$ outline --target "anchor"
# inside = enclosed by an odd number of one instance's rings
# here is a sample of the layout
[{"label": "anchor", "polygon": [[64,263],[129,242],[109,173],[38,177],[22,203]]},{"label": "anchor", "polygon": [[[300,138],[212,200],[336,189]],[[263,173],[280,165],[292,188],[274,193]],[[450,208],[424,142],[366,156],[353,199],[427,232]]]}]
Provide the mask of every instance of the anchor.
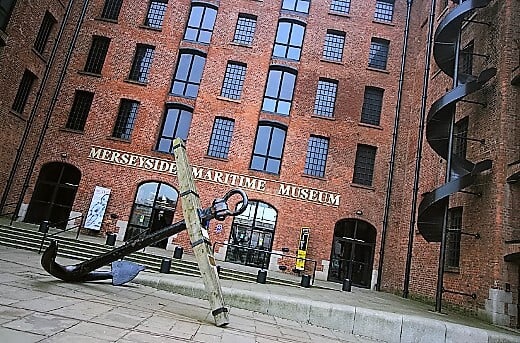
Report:
[{"label": "anchor", "polygon": [[[144,267],[136,263],[122,260],[117,261],[130,254],[162,240],[168,237],[181,232],[187,228],[185,220],[182,220],[152,233],[134,239],[121,246],[101,255],[92,258],[88,260],[75,265],[62,266],[55,261],[58,250],[58,243],[53,240],[42,255],[41,262],[42,267],[51,275],[66,282],[82,282],[112,279],[112,285],[121,285],[133,280]],[[206,227],[211,219],[222,221],[229,216],[236,216],[242,214],[248,206],[248,199],[246,193],[240,189],[232,189],[221,198],[214,199],[212,206],[197,212],[202,226]],[[235,195],[239,195],[241,199],[237,205],[240,204],[235,211],[231,211],[227,203],[230,198]],[[111,271],[99,271],[97,269],[110,264],[111,262]]]}]

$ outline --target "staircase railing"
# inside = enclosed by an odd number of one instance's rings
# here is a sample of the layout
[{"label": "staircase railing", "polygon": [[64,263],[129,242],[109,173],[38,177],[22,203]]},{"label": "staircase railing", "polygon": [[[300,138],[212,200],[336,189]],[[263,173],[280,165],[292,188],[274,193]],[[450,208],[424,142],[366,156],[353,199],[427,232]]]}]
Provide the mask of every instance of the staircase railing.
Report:
[{"label": "staircase railing", "polygon": [[[62,234],[66,232],[71,231],[77,228],[77,231],[75,239],[77,240],[79,237],[81,226],[83,222],[84,216],[79,214],[78,216],[61,221],[57,222],[50,223],[49,221],[42,221],[39,228],[39,232],[41,232],[44,234],[41,239],[40,247],[38,253],[40,254],[44,244],[45,240]],[[70,227],[66,227],[52,234],[48,234],[49,227],[57,227],[63,224],[67,224],[73,220],[75,224],[78,218],[80,218],[79,224]]]}]

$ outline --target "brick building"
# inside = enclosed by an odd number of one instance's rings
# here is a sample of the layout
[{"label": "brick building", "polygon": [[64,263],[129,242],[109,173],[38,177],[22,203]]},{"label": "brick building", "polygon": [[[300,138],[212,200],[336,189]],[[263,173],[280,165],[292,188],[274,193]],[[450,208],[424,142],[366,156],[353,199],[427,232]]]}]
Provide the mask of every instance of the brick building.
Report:
[{"label": "brick building", "polygon": [[[174,137],[183,137],[204,206],[234,187],[246,190],[251,203],[243,215],[210,224],[209,231],[218,257],[234,263],[292,272],[302,236],[307,237],[306,256],[317,263],[316,277],[338,283],[347,278],[360,287],[399,291],[408,277],[410,295],[434,298],[439,245],[423,239],[431,232],[418,230],[413,242],[408,239],[423,79],[430,12],[430,1],[373,0],[283,1],[165,1],[79,1],[5,1],[0,9],[0,78],[5,87],[0,98],[0,119],[2,123],[0,182],[4,186],[1,202],[2,214],[16,213],[19,220],[38,224],[45,219],[60,227],[81,220],[87,231],[118,233],[118,239],[127,241],[140,234],[181,219],[175,163],[171,146]],[[449,208],[463,208],[462,223],[490,226],[493,230],[459,229],[458,244],[448,238],[449,252],[458,246],[460,253],[445,273],[445,288],[477,294],[476,300],[452,293],[444,295],[446,301],[491,314],[494,321],[516,325],[513,304],[518,304],[518,215],[513,211],[518,170],[518,88],[512,84],[513,69],[518,65],[518,48],[513,40],[519,29],[513,15],[519,11],[516,1],[492,1],[472,15],[492,22],[490,27],[468,22],[461,37],[466,50],[472,40],[475,53],[489,54],[487,60],[474,55],[476,72],[494,64],[499,71],[472,100],[486,97],[487,107],[466,103],[457,107],[457,121],[468,111],[467,137],[481,136],[485,143],[467,141],[467,160],[493,159],[493,168],[478,177],[482,195],[476,199],[467,194],[451,195]],[[422,158],[418,198],[443,183],[446,165],[425,141]],[[451,81],[432,59],[427,107],[444,94]],[[167,250],[179,245],[189,250],[187,235],[183,233],[157,244]],[[441,3],[436,6],[435,25],[463,4]],[[410,273],[404,264],[409,243],[413,243]],[[479,231],[478,250],[464,234]],[[501,300],[507,310],[498,313]],[[405,70],[401,68],[404,55],[407,59]],[[310,272],[314,264],[307,262],[305,267]],[[490,249],[500,245],[489,259]]]}]

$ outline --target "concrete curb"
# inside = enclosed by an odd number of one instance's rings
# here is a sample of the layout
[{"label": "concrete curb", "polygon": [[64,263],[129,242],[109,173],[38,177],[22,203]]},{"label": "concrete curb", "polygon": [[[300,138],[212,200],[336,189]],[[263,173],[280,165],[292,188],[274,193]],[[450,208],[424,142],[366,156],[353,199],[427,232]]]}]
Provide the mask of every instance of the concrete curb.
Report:
[{"label": "concrete curb", "polygon": [[[417,342],[434,343],[520,343],[520,336],[510,335],[458,324],[422,317],[375,310],[352,306],[324,302],[266,293],[255,292],[241,289],[222,287],[223,295],[228,306],[244,309],[326,328],[332,329],[391,343]],[[207,295],[202,282],[198,283],[144,274],[140,274],[133,282],[159,289],[191,297],[202,299],[207,299]]]}]

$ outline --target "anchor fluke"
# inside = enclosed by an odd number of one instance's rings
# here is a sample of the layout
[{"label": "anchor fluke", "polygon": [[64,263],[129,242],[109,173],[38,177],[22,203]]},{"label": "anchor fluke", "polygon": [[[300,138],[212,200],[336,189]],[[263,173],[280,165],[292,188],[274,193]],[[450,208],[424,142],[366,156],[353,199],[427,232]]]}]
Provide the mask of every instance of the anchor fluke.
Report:
[{"label": "anchor fluke", "polygon": [[121,260],[123,261],[116,261],[112,262],[111,266],[112,272],[112,284],[116,286],[124,284],[132,280],[137,276],[139,272],[144,271],[145,267],[139,264],[133,262],[127,261]]}]

